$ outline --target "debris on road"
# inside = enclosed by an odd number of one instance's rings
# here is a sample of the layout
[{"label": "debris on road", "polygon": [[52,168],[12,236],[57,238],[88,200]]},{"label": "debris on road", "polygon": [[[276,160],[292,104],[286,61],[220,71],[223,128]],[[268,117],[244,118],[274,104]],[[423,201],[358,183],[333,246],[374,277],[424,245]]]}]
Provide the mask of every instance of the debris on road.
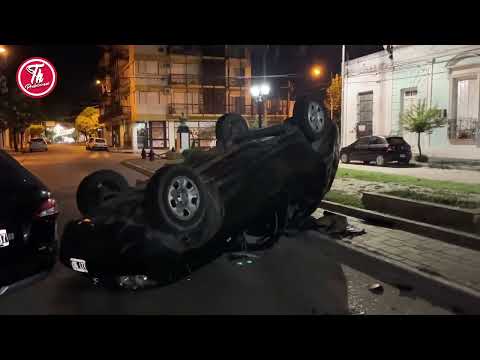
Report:
[{"label": "debris on road", "polygon": [[372,284],[369,288],[369,291],[376,294],[382,294],[384,291],[384,289],[382,285],[378,283],[374,283],[376,284]]}]

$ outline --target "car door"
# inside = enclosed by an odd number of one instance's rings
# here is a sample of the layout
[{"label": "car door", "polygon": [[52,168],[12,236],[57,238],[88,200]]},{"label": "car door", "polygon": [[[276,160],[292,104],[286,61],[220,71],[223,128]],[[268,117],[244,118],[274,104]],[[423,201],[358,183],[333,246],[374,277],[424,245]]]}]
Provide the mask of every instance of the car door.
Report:
[{"label": "car door", "polygon": [[385,151],[386,146],[388,145],[385,139],[381,137],[377,136],[373,136],[369,139],[368,154],[365,160],[366,161],[375,161],[377,156],[383,154]]},{"label": "car door", "polygon": [[353,146],[353,150],[350,157],[351,160],[362,161],[364,161],[368,156],[368,147],[369,137],[365,137],[358,139],[356,143]]}]

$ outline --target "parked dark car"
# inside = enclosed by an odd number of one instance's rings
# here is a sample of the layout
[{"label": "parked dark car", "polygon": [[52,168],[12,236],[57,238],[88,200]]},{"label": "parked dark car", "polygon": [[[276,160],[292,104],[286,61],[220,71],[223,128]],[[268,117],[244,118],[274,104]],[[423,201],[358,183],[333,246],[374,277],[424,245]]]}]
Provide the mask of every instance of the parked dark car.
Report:
[{"label": "parked dark car", "polygon": [[88,277],[96,283],[115,287],[134,288],[173,283],[211,261],[228,250],[246,248],[246,236],[250,238],[249,248],[267,248],[273,245],[286,228],[307,218],[316,210],[320,202],[332,185],[339,162],[338,128],[335,123],[326,118],[322,107],[317,103],[299,99],[295,104],[294,115],[282,124],[262,129],[249,129],[245,119],[237,114],[225,114],[216,123],[217,146],[209,151],[192,152],[185,163],[161,167],[147,183],[131,188],[121,174],[108,170],[97,171],[84,178],[77,191],[77,206],[85,218],[68,223],[61,240],[60,261],[68,267]]},{"label": "parked dark car", "polygon": [[56,202],[45,185],[4,151],[0,149],[0,196],[1,200],[0,211],[0,296],[16,288],[20,287],[46,276],[55,263],[56,253],[56,220],[58,212]]},{"label": "parked dark car", "polygon": [[366,165],[374,161],[378,166],[382,166],[387,163],[396,161],[401,164],[408,164],[412,156],[410,145],[401,137],[397,136],[369,136],[365,137],[362,137],[350,145],[342,148],[340,151],[340,158],[343,163],[348,163],[351,161],[363,161]]}]

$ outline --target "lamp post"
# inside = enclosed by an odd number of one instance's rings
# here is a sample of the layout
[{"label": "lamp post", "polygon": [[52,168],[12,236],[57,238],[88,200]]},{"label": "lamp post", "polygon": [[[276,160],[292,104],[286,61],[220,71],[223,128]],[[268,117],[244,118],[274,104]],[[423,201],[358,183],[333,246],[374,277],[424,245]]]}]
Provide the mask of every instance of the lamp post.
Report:
[{"label": "lamp post", "polygon": [[257,105],[257,109],[259,117],[259,128],[262,128],[262,121],[265,113],[265,109],[264,98],[269,95],[270,91],[270,86],[265,83],[257,85],[253,85],[250,89],[250,93],[254,98]]}]

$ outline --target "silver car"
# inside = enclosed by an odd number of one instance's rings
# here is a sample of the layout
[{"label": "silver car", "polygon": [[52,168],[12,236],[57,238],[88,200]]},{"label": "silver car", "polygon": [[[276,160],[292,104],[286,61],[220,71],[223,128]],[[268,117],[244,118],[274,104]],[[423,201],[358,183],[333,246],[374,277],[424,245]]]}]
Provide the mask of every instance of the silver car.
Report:
[{"label": "silver car", "polygon": [[48,151],[48,146],[46,141],[42,138],[32,138],[29,142],[29,150],[30,152],[37,151]]}]

